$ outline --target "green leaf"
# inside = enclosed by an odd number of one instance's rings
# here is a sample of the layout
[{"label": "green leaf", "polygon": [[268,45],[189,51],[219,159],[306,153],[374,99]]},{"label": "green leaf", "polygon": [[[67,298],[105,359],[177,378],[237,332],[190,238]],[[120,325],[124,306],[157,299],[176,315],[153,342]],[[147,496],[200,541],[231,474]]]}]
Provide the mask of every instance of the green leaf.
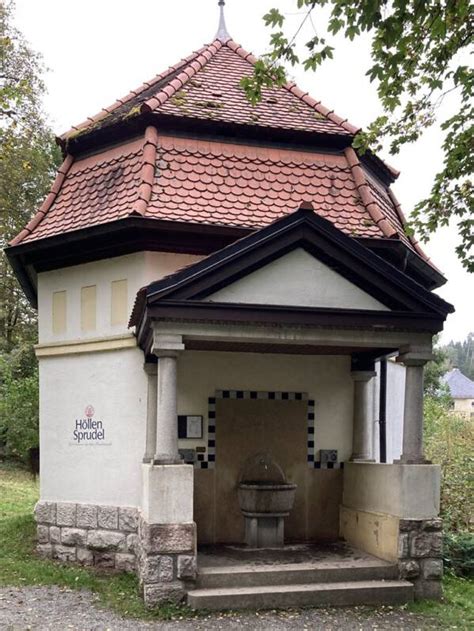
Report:
[{"label": "green leaf", "polygon": [[264,21],[266,26],[277,27],[281,28],[283,25],[285,19],[278,9],[272,8],[268,13],[263,16]]}]

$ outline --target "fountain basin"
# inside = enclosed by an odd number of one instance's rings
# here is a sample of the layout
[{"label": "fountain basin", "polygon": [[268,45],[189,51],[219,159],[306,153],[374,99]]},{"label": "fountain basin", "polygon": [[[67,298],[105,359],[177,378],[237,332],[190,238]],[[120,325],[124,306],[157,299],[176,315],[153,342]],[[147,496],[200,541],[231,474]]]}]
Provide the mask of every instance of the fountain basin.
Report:
[{"label": "fountain basin", "polygon": [[239,484],[238,491],[239,506],[243,514],[247,516],[256,516],[263,514],[278,516],[287,516],[293,507],[297,484],[285,483],[276,484],[265,482],[243,482]]}]

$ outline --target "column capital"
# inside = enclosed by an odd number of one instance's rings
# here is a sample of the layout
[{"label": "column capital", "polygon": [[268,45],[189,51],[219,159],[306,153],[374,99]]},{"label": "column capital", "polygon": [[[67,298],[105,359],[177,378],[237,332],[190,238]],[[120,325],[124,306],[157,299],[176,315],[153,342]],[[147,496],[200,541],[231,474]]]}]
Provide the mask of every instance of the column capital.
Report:
[{"label": "column capital", "polygon": [[436,357],[431,352],[427,351],[410,351],[402,352],[396,357],[396,362],[404,364],[406,366],[417,366],[421,367],[425,365],[428,361],[432,360]]},{"label": "column capital", "polygon": [[361,370],[359,371],[353,371],[350,373],[353,380],[356,381],[368,381],[372,378],[376,376],[377,373],[374,371],[365,370]]},{"label": "column capital", "polygon": [[179,353],[185,349],[181,335],[171,335],[161,334],[154,330],[153,337],[153,341],[151,351],[154,354],[158,357],[177,357]]}]

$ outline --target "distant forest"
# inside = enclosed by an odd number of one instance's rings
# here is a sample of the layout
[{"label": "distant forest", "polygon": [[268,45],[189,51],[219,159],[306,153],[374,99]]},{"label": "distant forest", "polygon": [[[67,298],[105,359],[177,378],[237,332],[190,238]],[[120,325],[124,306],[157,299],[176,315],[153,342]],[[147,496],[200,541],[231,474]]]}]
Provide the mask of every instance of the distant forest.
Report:
[{"label": "distant forest", "polygon": [[474,332],[470,332],[464,341],[460,342],[455,342],[451,341],[447,345],[441,346],[441,350],[445,353],[447,359],[450,365],[459,369],[464,375],[473,380],[474,380]]}]

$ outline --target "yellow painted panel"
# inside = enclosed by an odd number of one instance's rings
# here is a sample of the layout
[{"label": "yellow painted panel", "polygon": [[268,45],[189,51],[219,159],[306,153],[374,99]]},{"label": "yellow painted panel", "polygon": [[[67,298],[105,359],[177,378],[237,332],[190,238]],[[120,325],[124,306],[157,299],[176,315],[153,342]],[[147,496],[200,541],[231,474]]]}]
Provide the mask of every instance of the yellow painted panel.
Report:
[{"label": "yellow painted panel", "polygon": [[91,331],[96,329],[96,285],[81,288],[81,331]]},{"label": "yellow painted panel", "polygon": [[65,290],[53,292],[52,299],[52,330],[54,335],[60,334],[65,332],[67,327],[67,292]]},{"label": "yellow painted panel", "polygon": [[128,283],[126,279],[113,281],[111,282],[111,325],[114,326],[124,324],[126,324],[128,319]]},{"label": "yellow painted panel", "polygon": [[382,559],[393,562],[397,561],[398,555],[399,517],[386,514],[360,511],[342,506],[340,508],[340,535],[350,544],[357,548]]}]

